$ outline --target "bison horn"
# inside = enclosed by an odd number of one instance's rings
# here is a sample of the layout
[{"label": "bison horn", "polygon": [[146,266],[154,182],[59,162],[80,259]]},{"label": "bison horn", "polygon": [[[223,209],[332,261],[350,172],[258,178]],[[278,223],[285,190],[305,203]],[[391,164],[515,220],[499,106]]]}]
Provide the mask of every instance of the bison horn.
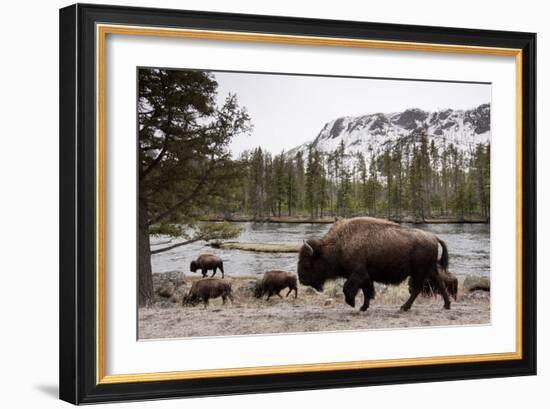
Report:
[{"label": "bison horn", "polygon": [[304,240],[303,242],[306,249],[311,256],[315,255],[314,254],[314,250],[312,246],[306,241]]}]

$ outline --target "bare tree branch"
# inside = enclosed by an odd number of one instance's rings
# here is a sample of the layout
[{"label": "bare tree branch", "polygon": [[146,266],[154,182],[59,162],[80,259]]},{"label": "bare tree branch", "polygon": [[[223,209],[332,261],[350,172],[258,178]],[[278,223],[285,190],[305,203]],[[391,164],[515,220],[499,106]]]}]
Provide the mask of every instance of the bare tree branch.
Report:
[{"label": "bare tree branch", "polygon": [[189,240],[171,245],[166,247],[154,250],[151,251],[151,254],[156,254],[164,252],[181,246],[193,243],[204,239],[200,236]]}]

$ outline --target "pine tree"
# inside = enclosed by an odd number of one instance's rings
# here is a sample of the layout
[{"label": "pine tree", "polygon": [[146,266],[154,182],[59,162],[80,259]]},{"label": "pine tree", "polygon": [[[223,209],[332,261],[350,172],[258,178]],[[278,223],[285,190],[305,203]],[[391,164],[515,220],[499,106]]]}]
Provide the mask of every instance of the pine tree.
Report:
[{"label": "pine tree", "polygon": [[267,152],[264,155],[264,170],[263,175],[264,197],[264,203],[263,207],[268,214],[274,214],[275,210],[274,171],[273,161],[271,153]]},{"label": "pine tree", "polygon": [[326,171],[324,163],[322,159],[323,158],[319,158],[320,162],[319,189],[319,195],[318,199],[320,210],[320,217],[323,218],[326,208],[328,204],[328,183],[326,175]]},{"label": "pine tree", "polygon": [[346,217],[351,215],[352,205],[352,192],[351,173],[346,167],[342,167],[340,171],[340,180],[338,192],[337,197],[337,205],[338,213]]},{"label": "pine tree", "polygon": [[307,162],[305,174],[306,178],[305,185],[306,189],[305,196],[306,208],[311,218],[313,219],[315,214],[316,209],[316,205],[315,200],[316,200],[315,189],[315,166],[314,162],[313,149],[309,145],[308,152]]},{"label": "pine tree", "polygon": [[[237,183],[244,169],[238,161],[232,161],[229,149],[230,142],[237,135],[248,132],[251,128],[249,116],[244,109],[240,108],[235,95],[229,95],[222,104],[217,104],[217,83],[213,74],[203,71],[170,70],[151,68],[139,68],[138,73],[138,106],[137,111],[139,126],[138,143],[139,209],[138,238],[139,251],[138,302],[140,306],[148,305],[153,299],[150,235],[162,233],[183,236],[187,228],[196,226],[196,212],[212,202],[220,203],[222,198],[238,187]],[[200,234],[189,239],[212,238],[230,235],[230,229],[223,231],[213,228],[204,230]]]},{"label": "pine tree", "polygon": [[285,172],[285,184],[286,198],[287,210],[288,216],[292,216],[292,210],[296,207],[298,199],[297,196],[298,196],[297,177],[297,173],[296,168],[294,163],[291,159],[287,159],[284,164]]},{"label": "pine tree", "polygon": [[395,180],[393,188],[392,201],[395,207],[395,212],[398,219],[401,219],[402,214],[403,200],[404,179],[403,170],[403,160],[401,147],[398,143],[393,149],[392,160],[392,168],[394,180]]},{"label": "pine tree", "polygon": [[383,158],[383,163],[382,172],[386,179],[386,189],[387,211],[387,219],[391,218],[392,212],[392,194],[393,180],[392,163],[390,150],[389,148],[384,151]]},{"label": "pine tree", "polygon": [[360,152],[357,159],[358,161],[359,183],[360,187],[359,192],[360,199],[359,200],[359,207],[364,213],[368,212],[369,205],[368,190],[368,172],[366,163],[364,155]]},{"label": "pine tree", "polygon": [[442,205],[440,183],[440,156],[439,151],[435,143],[434,139],[432,139],[430,144],[430,148],[431,176],[430,190],[431,194],[430,203],[430,209],[439,211],[438,212],[440,216],[443,212]]},{"label": "pine tree", "polygon": [[334,216],[335,215],[336,195],[336,166],[337,168],[336,159],[334,152],[330,152],[327,156],[326,161],[326,173],[328,188],[328,193],[327,191],[328,199],[328,208],[330,209],[330,213]]},{"label": "pine tree", "polygon": [[426,215],[430,215],[431,191],[430,186],[431,176],[430,155],[429,157],[427,137],[426,132],[422,132],[421,136],[420,151],[420,184],[422,192],[421,203],[422,203],[421,212],[422,216],[422,220],[425,220]]},{"label": "pine tree", "polygon": [[451,202],[454,214],[459,216],[462,221],[464,218],[466,206],[466,193],[464,166],[463,159],[463,155],[452,143],[449,148],[451,164],[452,186],[452,193]]},{"label": "pine tree", "polygon": [[298,152],[295,157],[294,163],[295,173],[296,192],[295,197],[296,200],[295,203],[296,208],[303,210],[305,206],[304,201],[305,181],[305,177],[304,162],[302,152]]},{"label": "pine tree", "polygon": [[366,194],[367,198],[369,215],[374,216],[377,214],[377,204],[379,184],[378,179],[378,174],[375,160],[373,155],[371,155],[369,166],[369,176],[367,184],[367,190]]},{"label": "pine tree", "polygon": [[252,152],[249,185],[249,193],[251,209],[254,221],[264,217],[264,204],[265,200],[264,191],[264,155],[261,147],[258,147]]},{"label": "pine tree", "polygon": [[422,163],[421,152],[415,145],[413,148],[412,157],[409,168],[409,177],[410,201],[411,211],[414,216],[415,220],[424,220],[423,206],[422,177]]},{"label": "pine tree", "polygon": [[486,145],[478,144],[475,151],[473,162],[473,170],[475,173],[475,181],[479,206],[482,217],[489,218],[490,183],[490,146]]},{"label": "pine tree", "polygon": [[285,202],[286,194],[286,183],[285,166],[285,162],[284,153],[280,153],[282,154],[277,155],[274,161],[274,198],[276,211],[279,218],[282,214],[282,209]]},{"label": "pine tree", "polygon": [[448,147],[444,145],[442,154],[441,159],[441,174],[442,196],[442,211],[443,215],[447,215],[448,210],[449,186],[450,179],[449,178],[449,152]]}]

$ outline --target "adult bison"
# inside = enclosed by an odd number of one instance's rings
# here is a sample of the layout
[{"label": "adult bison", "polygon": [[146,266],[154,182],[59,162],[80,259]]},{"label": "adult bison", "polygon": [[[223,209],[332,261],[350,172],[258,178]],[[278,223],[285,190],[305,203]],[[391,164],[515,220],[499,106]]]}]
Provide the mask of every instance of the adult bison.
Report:
[{"label": "adult bison", "polygon": [[284,271],[267,271],[264,275],[261,281],[257,285],[254,292],[255,298],[260,298],[267,293],[267,301],[272,295],[276,294],[281,298],[280,292],[287,287],[288,291],[286,297],[294,290],[296,299],[298,293],[296,276]]},{"label": "adult bison", "polygon": [[216,274],[218,267],[222,274],[222,278],[224,278],[223,262],[221,258],[217,256],[210,254],[202,254],[195,260],[190,263],[190,271],[195,272],[200,269],[203,277],[207,277],[208,270],[213,270],[212,278]]},{"label": "adult bison", "polygon": [[[347,278],[344,288],[345,301],[354,308],[357,292],[361,289],[364,295],[364,302],[360,311],[366,311],[375,292],[373,282],[389,284],[397,284],[411,277],[411,293],[409,299],[401,306],[401,310],[409,310],[421,290],[426,278],[432,278],[444,299],[444,308],[451,309],[449,297],[438,273],[438,265],[446,271],[448,264],[448,253],[445,243],[433,234],[417,229],[404,227],[392,222],[373,218],[363,217],[336,221],[322,239],[312,239],[305,241],[299,253],[298,272],[300,282],[321,291],[326,280],[341,277]],[[442,248],[442,256],[438,262],[438,243]]]}]

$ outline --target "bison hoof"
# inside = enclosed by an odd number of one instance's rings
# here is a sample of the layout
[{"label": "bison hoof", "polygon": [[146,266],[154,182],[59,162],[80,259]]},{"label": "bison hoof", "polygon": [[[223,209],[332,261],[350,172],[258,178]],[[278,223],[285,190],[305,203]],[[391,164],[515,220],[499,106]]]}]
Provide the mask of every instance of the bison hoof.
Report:
[{"label": "bison hoof", "polygon": [[345,298],[345,302],[350,306],[354,308],[355,306],[355,298],[349,297],[346,296]]},{"label": "bison hoof", "polygon": [[410,306],[404,305],[400,307],[400,311],[408,311],[410,310]]},{"label": "bison hoof", "polygon": [[449,304],[445,304],[444,307],[444,309],[449,310],[451,309],[451,305]]},{"label": "bison hoof", "polygon": [[367,309],[370,307],[368,306],[363,305],[360,309],[360,311],[364,312],[368,310]]}]

